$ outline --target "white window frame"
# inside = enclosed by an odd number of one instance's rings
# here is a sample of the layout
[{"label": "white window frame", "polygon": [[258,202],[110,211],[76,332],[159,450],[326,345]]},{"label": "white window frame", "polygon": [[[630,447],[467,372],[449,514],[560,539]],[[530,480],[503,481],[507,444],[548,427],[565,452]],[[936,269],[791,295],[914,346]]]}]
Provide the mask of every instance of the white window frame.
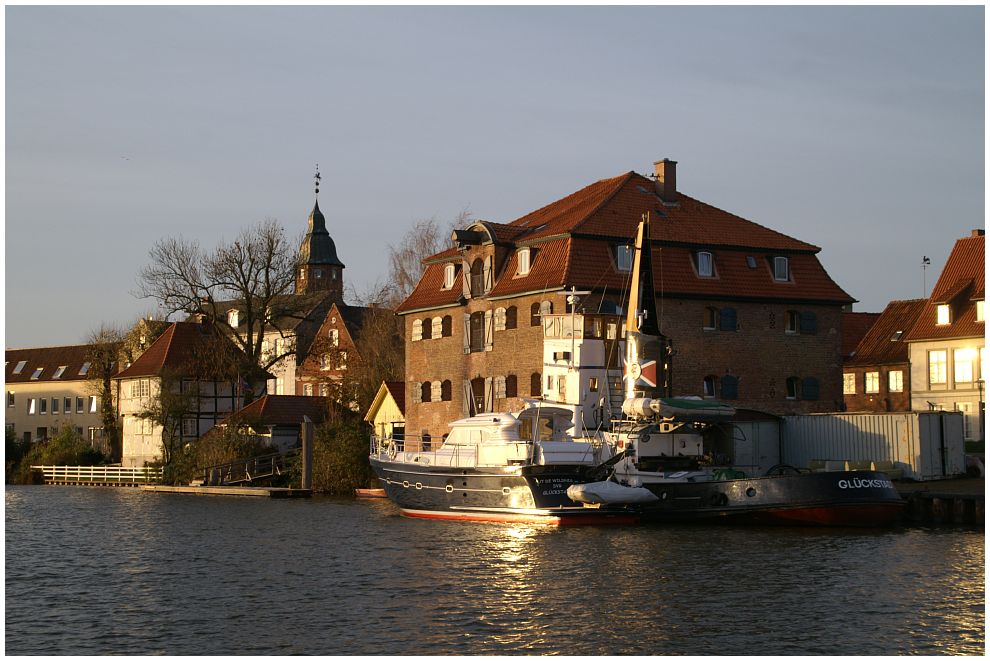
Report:
[{"label": "white window frame", "polygon": [[431,339],[440,339],[442,336],[442,317],[433,317],[431,323]]},{"label": "white window frame", "polygon": [[198,419],[194,417],[184,417],[181,422],[182,426],[182,436],[189,436],[198,437]]},{"label": "white window frame", "polygon": [[15,398],[16,399],[15,395],[15,391],[7,390],[7,408],[16,406]]},{"label": "white window frame", "polygon": [[631,272],[633,265],[633,246],[629,245],[618,245],[615,250],[616,266],[617,270],[621,272]]},{"label": "white window frame", "polygon": [[984,300],[977,300],[975,303],[975,309],[976,321],[981,323],[985,321],[984,312]]},{"label": "white window frame", "polygon": [[955,384],[970,384],[974,382],[976,374],[976,350],[972,348],[961,348],[953,350],[953,372]]},{"label": "white window frame", "polygon": [[305,383],[303,388],[304,392],[304,396],[313,396],[313,384],[309,383]]},{"label": "white window frame", "polygon": [[12,373],[15,374],[20,374],[23,370],[27,364],[27,360],[20,360],[16,365]]},{"label": "white window frame", "polygon": [[422,335],[423,323],[422,319],[414,319],[412,323],[412,328],[411,341],[418,341],[422,340]]},{"label": "white window frame", "polygon": [[903,370],[893,370],[888,373],[888,388],[889,392],[903,392]]},{"label": "white window frame", "polygon": [[447,263],[444,268],[444,272],[442,290],[448,290],[454,287],[456,266],[452,263]]},{"label": "white window frame", "polygon": [[856,373],[845,373],[843,376],[843,395],[852,395],[856,394]]},{"label": "white window frame", "polygon": [[697,272],[699,277],[709,278],[714,277],[714,265],[713,254],[708,251],[701,251],[697,253]]},{"label": "white window frame", "polygon": [[531,253],[530,248],[526,247],[527,248],[521,248],[517,250],[517,270],[516,275],[521,276],[525,276],[529,274],[531,269]]},{"label": "white window frame", "polygon": [[790,280],[789,258],[785,256],[775,256],[773,259],[773,276],[775,281],[786,282]]},{"label": "white window frame", "polygon": [[867,394],[875,394],[879,393],[880,374],[879,371],[871,371],[864,374],[864,392]]},{"label": "white window frame", "polygon": [[88,362],[84,362],[79,372],[79,376],[86,376],[91,366],[91,362],[86,361]]},{"label": "white window frame", "polygon": [[39,380],[44,370],[44,367],[38,367],[40,368],[36,368],[34,372],[30,378],[30,380]]},{"label": "white window frame", "polygon": [[60,379],[67,367],[66,365],[62,365],[57,368],[51,379]]},{"label": "white window frame", "polygon": [[928,353],[928,381],[929,385],[947,385],[948,361],[948,354],[947,350],[941,349],[939,350],[930,350]]}]

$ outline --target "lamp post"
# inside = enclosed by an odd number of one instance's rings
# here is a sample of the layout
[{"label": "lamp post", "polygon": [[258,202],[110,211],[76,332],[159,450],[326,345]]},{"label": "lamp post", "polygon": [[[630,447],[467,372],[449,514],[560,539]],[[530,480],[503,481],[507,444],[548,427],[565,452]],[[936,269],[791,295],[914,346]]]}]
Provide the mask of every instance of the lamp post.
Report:
[{"label": "lamp post", "polygon": [[978,414],[980,433],[980,441],[982,444],[985,440],[985,424],[984,401],[983,393],[984,383],[984,379],[982,378],[977,379],[976,383],[978,387]]}]

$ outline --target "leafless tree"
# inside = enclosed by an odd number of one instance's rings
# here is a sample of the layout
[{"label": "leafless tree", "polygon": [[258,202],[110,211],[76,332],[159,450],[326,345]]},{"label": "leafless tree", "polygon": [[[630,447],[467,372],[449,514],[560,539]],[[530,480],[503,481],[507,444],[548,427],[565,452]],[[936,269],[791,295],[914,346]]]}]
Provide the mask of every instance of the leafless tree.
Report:
[{"label": "leafless tree", "polygon": [[469,224],[471,220],[471,212],[465,208],[451,222],[444,226],[434,217],[416,222],[406,233],[397,245],[389,245],[389,271],[388,282],[389,290],[387,300],[383,302],[389,307],[396,307],[412,292],[422,275],[424,259],[445,249],[449,244],[449,238],[452,230]]},{"label": "leafless tree", "polygon": [[[265,330],[285,335],[304,314],[309,297],[292,296],[297,252],[288,241],[281,225],[273,219],[267,219],[244,231],[232,242],[222,243],[210,253],[204,253],[196,243],[179,238],[165,238],[158,241],[150,252],[150,263],[139,272],[137,296],[156,300],[167,316],[182,313],[199,318],[225,331],[243,353],[238,368],[241,376],[253,387],[267,380],[266,370],[296,350],[291,342],[284,342],[279,353],[262,351]],[[231,301],[236,301],[238,316],[236,328],[230,325],[228,315]]]},{"label": "leafless tree", "polygon": [[121,454],[120,436],[117,421],[116,404],[112,379],[118,368],[122,348],[124,343],[125,333],[118,326],[110,324],[102,324],[99,328],[89,333],[87,340],[86,359],[90,364],[87,389],[101,401],[100,413],[103,426],[103,436],[104,446],[97,449],[106,453],[115,461],[119,461]]}]

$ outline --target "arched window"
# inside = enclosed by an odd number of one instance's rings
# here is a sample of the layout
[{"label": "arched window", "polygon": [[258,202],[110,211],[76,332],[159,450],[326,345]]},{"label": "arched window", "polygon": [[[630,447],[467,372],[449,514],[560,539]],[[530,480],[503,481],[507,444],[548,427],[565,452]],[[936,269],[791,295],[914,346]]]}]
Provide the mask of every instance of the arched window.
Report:
[{"label": "arched window", "polygon": [[421,395],[421,402],[427,403],[431,401],[432,390],[432,386],[431,382],[427,381],[422,383],[420,387]]},{"label": "arched window", "polygon": [[484,261],[480,258],[476,258],[471,265],[471,295],[474,297],[484,295]]},{"label": "arched window", "polygon": [[441,384],[441,401],[451,401],[452,397],[452,385],[450,380],[444,380]]},{"label": "arched window", "polygon": [[436,339],[442,337],[442,320],[440,317],[432,318],[432,328],[431,335],[433,339]]},{"label": "arched window", "polygon": [[505,318],[505,327],[508,331],[508,329],[513,329],[517,328],[517,310],[515,306],[511,306],[506,309]]},{"label": "arched window", "polygon": [[422,339],[423,333],[423,323],[421,319],[415,319],[412,323],[412,341],[418,341]]},{"label": "arched window", "polygon": [[786,399],[795,400],[801,399],[801,380],[797,377],[789,377],[786,382]]},{"label": "arched window", "polygon": [[516,375],[511,374],[506,376],[505,383],[505,397],[509,398],[517,396],[517,379]]},{"label": "arched window", "polygon": [[452,337],[452,317],[449,315],[447,315],[442,318],[441,327],[441,337]]},{"label": "arched window", "polygon": [[494,331],[502,331],[506,329],[506,312],[505,308],[500,307],[495,309],[493,318],[494,320]]},{"label": "arched window", "polygon": [[542,301],[540,304],[540,313],[543,315],[548,315],[553,313],[553,305],[551,301]]},{"label": "arched window", "polygon": [[470,352],[481,352],[485,350],[485,314],[482,310],[471,314],[469,319],[470,327]]},{"label": "arched window", "polygon": [[432,339],[432,332],[433,326],[432,322],[430,318],[425,318],[422,323],[422,340]]},{"label": "arched window", "polygon": [[531,396],[538,397],[542,395],[542,378],[540,373],[535,372],[531,374],[530,392]]},{"label": "arched window", "polygon": [[540,326],[540,305],[538,302],[534,302],[531,306],[531,319],[530,321],[531,327]]},{"label": "arched window", "polygon": [[703,386],[703,394],[705,398],[713,398],[716,396],[716,392],[718,381],[718,377],[714,375],[709,375],[704,377]]}]

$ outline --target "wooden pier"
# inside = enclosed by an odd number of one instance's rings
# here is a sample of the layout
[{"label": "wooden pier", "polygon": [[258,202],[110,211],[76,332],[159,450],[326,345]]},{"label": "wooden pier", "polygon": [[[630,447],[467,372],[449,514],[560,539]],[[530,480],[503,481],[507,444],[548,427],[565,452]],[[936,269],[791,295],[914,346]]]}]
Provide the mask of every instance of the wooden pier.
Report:
[{"label": "wooden pier", "polygon": [[905,501],[904,522],[910,525],[964,525],[985,527],[984,495],[986,481],[982,478],[957,479],[912,483],[895,483]]},{"label": "wooden pier", "polygon": [[161,493],[175,493],[191,495],[215,495],[281,498],[306,498],[312,495],[312,489],[285,488],[281,487],[248,487],[226,486],[179,486],[157,485],[146,485],[141,487],[142,491]]}]

